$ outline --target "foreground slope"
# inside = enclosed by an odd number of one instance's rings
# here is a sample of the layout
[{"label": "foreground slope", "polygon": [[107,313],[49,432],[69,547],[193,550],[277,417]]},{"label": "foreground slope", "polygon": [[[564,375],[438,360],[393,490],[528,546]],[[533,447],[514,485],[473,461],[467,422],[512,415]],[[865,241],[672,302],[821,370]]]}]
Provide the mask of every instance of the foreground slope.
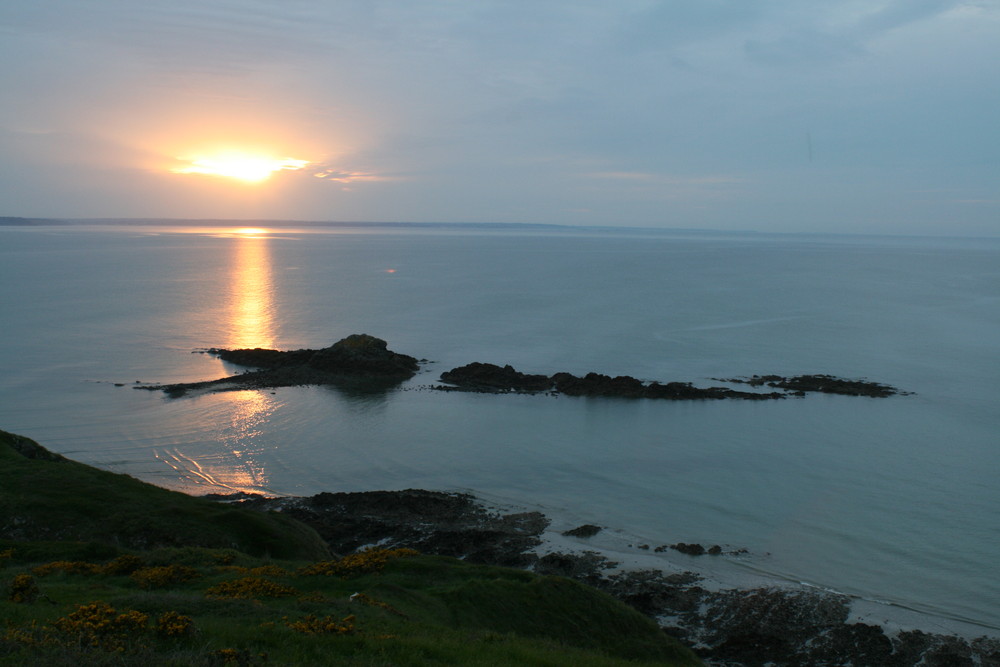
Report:
[{"label": "foreground slope", "polygon": [[313,530],[280,514],[256,512],[220,504],[153,486],[128,476],[95,469],[50,452],[28,438],[0,431],[0,539],[93,542],[140,549],[175,546],[230,548],[255,555],[289,558],[323,558],[329,555],[326,546]]},{"label": "foreground slope", "polygon": [[595,589],[567,579],[419,554],[409,549],[372,549],[332,559],[312,529],[280,515],[235,508],[153,487],[125,476],[103,472],[53,454],[29,439],[0,431],[0,665],[427,665],[698,665],[700,661],[641,614]]}]

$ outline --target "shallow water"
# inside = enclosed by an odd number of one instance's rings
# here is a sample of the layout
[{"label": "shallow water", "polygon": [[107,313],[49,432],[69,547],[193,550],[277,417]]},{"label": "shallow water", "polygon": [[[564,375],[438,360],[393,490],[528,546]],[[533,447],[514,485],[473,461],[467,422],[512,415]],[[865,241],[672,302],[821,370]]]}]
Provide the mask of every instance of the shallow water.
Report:
[{"label": "shallow water", "polygon": [[[1000,543],[1000,496],[994,480],[1000,467],[996,389],[1000,349],[1000,241],[983,240],[649,233],[575,230],[279,230],[268,233],[167,226],[136,228],[0,228],[0,309],[4,326],[0,428],[24,434],[75,459],[193,493],[233,489],[281,494],[415,487],[470,490],[492,500],[541,508],[563,525],[587,522],[605,525],[623,544],[693,542],[748,548],[749,556],[710,567],[803,582],[982,626],[985,633],[1000,630],[1000,586],[993,565]],[[472,361],[508,363],[525,372],[592,371],[718,385],[712,378],[768,373],[825,373],[882,381],[916,393],[884,399],[820,396],[773,402],[670,402],[449,393],[426,390],[441,371]],[[136,383],[209,379],[239,370],[197,350],[213,347],[321,347],[360,331],[387,339],[392,349],[429,360],[421,374],[390,393],[363,397],[324,387],[235,392],[180,399],[130,388]]]}]

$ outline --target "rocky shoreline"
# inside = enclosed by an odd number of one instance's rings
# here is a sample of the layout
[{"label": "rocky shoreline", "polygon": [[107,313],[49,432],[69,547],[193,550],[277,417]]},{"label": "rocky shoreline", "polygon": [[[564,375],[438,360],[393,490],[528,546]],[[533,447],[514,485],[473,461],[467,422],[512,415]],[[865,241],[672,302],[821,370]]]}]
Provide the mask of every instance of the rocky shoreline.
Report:
[{"label": "rocky shoreline", "polygon": [[[564,371],[551,375],[522,373],[509,365],[474,362],[441,373],[440,380],[446,384],[426,387],[433,390],[490,393],[560,394],[569,396],[684,400],[723,399],[768,400],[805,396],[808,392],[855,396],[884,397],[905,393],[892,386],[866,380],[851,380],[822,374],[787,377],[769,375],[715,380],[732,384],[742,384],[755,389],[766,387],[776,391],[743,391],[725,387],[696,387],[690,382],[646,382],[630,376],[611,376],[593,372],[580,377]],[[209,381],[160,385],[136,385],[138,389],[161,390],[174,398],[190,392],[272,388],[301,385],[331,385],[369,392],[386,391],[413,377],[421,365],[416,358],[389,350],[386,341],[367,334],[354,334],[326,348],[285,351],[258,348],[232,350],[213,348],[205,351],[227,362],[255,369],[236,375]]]},{"label": "rocky shoreline", "polygon": [[[516,567],[575,579],[606,592],[658,621],[665,631],[692,647],[709,665],[873,665],[896,667],[927,667],[1000,665],[1000,639],[983,637],[976,639],[911,630],[891,632],[879,626],[851,621],[851,598],[823,592],[767,587],[747,589],[718,589],[694,572],[667,573],[658,569],[625,569],[582,543],[602,529],[589,523],[563,533],[579,543],[579,548],[554,550],[544,540],[551,521],[538,511],[506,513],[489,509],[470,494],[412,490],[321,494],[305,498],[268,498],[242,495],[213,497],[262,510],[278,510],[313,527],[336,553],[347,554],[369,545],[413,548],[425,553],[456,557],[472,562]],[[678,544],[663,547],[708,558],[727,556],[720,548]]]}]

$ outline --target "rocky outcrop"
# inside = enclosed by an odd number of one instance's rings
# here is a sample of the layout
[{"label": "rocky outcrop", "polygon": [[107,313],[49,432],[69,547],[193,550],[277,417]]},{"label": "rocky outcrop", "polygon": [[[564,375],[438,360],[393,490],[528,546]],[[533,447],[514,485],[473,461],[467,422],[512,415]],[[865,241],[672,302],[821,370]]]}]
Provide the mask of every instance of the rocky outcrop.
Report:
[{"label": "rocky outcrop", "polygon": [[479,361],[441,373],[440,380],[450,385],[436,389],[496,393],[556,393],[572,396],[664,399],[671,400],[720,399],[769,400],[804,395],[808,392],[832,393],[856,396],[884,397],[900,393],[893,387],[863,380],[848,380],[825,375],[802,375],[788,378],[774,375],[718,380],[722,382],[744,384],[754,387],[766,386],[784,391],[761,392],[741,391],[726,387],[696,387],[690,382],[645,382],[630,376],[610,376],[592,372],[580,377],[562,371],[551,376],[521,373],[509,365],[500,366]]},{"label": "rocky outcrop", "polygon": [[537,557],[529,551],[541,543],[540,536],[549,521],[539,512],[503,514],[488,511],[470,494],[411,490],[340,493],[323,493],[307,498],[258,498],[244,501],[242,505],[267,510],[279,510],[284,514],[300,520],[315,529],[335,553],[350,553],[374,543],[386,548],[407,547],[426,553],[461,558],[472,562],[521,567],[529,566]]},{"label": "rocky outcrop", "polygon": [[569,530],[562,531],[562,535],[567,536],[583,538],[589,538],[599,533],[602,529],[602,527],[592,524],[585,524]]},{"label": "rocky outcrop", "polygon": [[493,364],[477,362],[473,363],[447,371],[441,374],[441,380],[464,390],[493,393],[512,392],[543,392],[552,389],[553,383],[552,379],[544,375],[532,375],[521,373],[508,364],[502,367]]},{"label": "rocky outcrop", "polygon": [[420,367],[416,358],[388,350],[386,341],[367,334],[355,334],[341,340],[329,347],[317,350],[307,349],[284,351],[257,348],[232,350],[214,349],[206,351],[230,363],[256,368],[257,370],[210,381],[164,385],[143,385],[139,388],[164,391],[173,396],[181,396],[192,390],[217,391],[252,389],[314,384],[349,385],[357,388],[386,389],[412,377]]}]

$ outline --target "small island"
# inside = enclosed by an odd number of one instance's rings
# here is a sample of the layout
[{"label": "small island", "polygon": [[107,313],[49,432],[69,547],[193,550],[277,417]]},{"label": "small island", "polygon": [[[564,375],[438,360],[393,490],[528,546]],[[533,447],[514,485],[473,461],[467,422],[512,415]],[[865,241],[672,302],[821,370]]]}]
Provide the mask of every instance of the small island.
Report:
[{"label": "small island", "polygon": [[191,391],[225,391],[307,385],[329,385],[352,386],[375,390],[390,388],[412,377],[419,368],[418,360],[413,357],[388,350],[386,341],[366,334],[353,334],[326,348],[283,351],[261,348],[228,350],[214,348],[206,351],[230,363],[256,368],[257,370],[209,381],[163,385],[143,385],[136,388],[164,391],[172,397],[182,396]]}]

